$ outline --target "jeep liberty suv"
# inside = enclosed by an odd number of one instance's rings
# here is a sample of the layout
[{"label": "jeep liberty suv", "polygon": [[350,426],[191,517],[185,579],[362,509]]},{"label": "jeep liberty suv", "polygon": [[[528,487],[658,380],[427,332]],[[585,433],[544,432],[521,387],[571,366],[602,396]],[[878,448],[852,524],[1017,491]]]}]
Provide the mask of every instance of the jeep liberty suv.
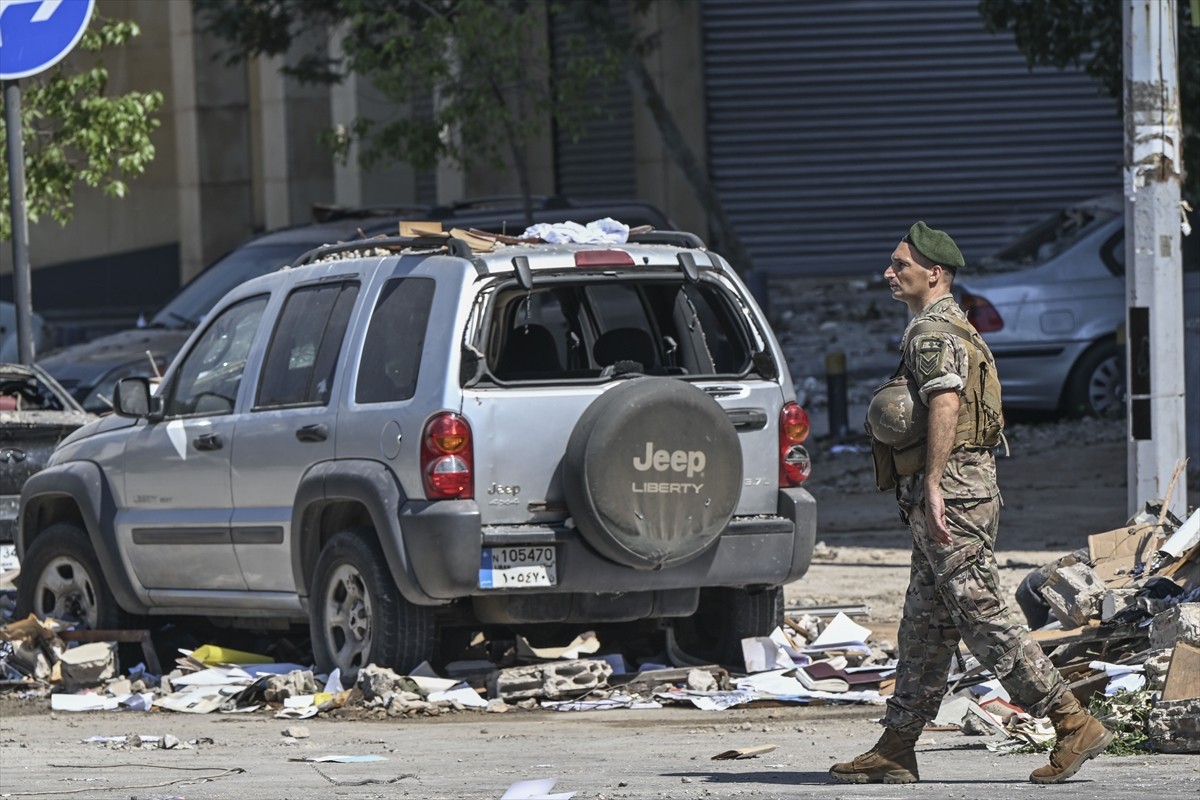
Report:
[{"label": "jeep liberty suv", "polygon": [[782,619],[782,586],[806,573],[815,540],[816,504],[806,489],[808,416],[797,404],[783,354],[762,313],[728,263],[690,234],[652,231],[620,244],[501,244],[479,253],[456,238],[386,238],[320,248],[286,268],[236,286],[217,304],[174,360],[154,397],[144,377],[125,378],[116,387],[115,414],[96,420],[65,439],[45,469],[25,483],[20,510],[19,612],[73,619],[92,628],[118,628],[135,615],[200,615],[248,624],[309,623],[316,666],[352,677],[369,662],[404,670],[435,656],[439,625],[445,618],[485,625],[668,620],[683,650],[729,664],[741,664],[740,638],[769,633]]}]

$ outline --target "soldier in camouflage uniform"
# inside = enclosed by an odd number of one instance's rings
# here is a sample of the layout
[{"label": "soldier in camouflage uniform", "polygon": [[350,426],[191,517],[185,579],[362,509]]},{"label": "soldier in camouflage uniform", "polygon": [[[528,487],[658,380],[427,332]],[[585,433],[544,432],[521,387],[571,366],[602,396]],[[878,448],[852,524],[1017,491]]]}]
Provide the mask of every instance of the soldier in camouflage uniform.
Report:
[{"label": "soldier in camouflage uniform", "polygon": [[[901,372],[907,371],[927,411],[922,470],[894,477],[898,505],[912,533],[911,574],[899,631],[899,658],[894,695],[888,699],[883,736],[871,751],[830,769],[832,777],[845,782],[910,783],[919,779],[914,746],[925,725],[937,715],[945,691],[949,670],[961,639],[976,658],[996,675],[1015,703],[1034,716],[1050,716],[1059,738],[1049,763],[1029,776],[1036,783],[1060,783],[1075,773],[1085,761],[1102,752],[1114,736],[1080,706],[1056,669],[1000,597],[994,549],[1001,503],[992,448],[981,445],[974,422],[964,422],[971,402],[967,387],[979,387],[981,378],[971,372],[993,366],[991,355],[949,292],[956,270],[965,264],[951,237],[918,221],[894,251],[885,274],[894,298],[906,304],[914,316],[905,333]],[[995,435],[1003,423],[997,406]],[[999,402],[999,383],[995,383],[995,404]]]}]

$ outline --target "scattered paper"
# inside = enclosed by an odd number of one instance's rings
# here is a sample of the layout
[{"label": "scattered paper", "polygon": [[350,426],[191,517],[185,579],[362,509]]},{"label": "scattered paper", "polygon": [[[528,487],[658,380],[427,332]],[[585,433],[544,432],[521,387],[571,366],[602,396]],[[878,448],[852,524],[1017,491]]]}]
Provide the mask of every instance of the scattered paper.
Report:
[{"label": "scattered paper", "polygon": [[73,694],[56,693],[51,695],[51,710],[56,711],[64,711],[75,712],[109,710],[116,710],[120,704],[118,698],[91,693]]},{"label": "scattered paper", "polygon": [[614,695],[607,698],[566,700],[562,701],[542,701],[541,707],[549,710],[560,711],[602,711],[618,709],[659,709],[663,707],[661,703],[653,700],[644,700],[636,696],[626,695]]},{"label": "scattered paper", "polygon": [[582,654],[592,654],[599,650],[600,642],[595,633],[591,631],[585,631],[574,638],[568,645],[561,647],[546,647],[536,648],[530,645],[523,636],[517,635],[516,640],[516,648],[519,656],[546,659],[563,659],[572,660],[580,658]]},{"label": "scattered paper", "polygon": [[238,667],[213,667],[178,677],[171,677],[172,686],[247,686],[254,682],[255,678],[246,671]]},{"label": "scattered paper", "polygon": [[771,637],[744,637],[741,642],[746,673],[756,673],[785,668],[790,669],[797,667],[784,646]]},{"label": "scattered paper", "polygon": [[763,745],[733,749],[719,753],[711,757],[711,760],[725,760],[754,758],[760,755],[768,753],[777,749],[777,745],[771,744]]},{"label": "scattered paper", "polygon": [[558,779],[540,779],[534,780],[519,781],[512,784],[500,800],[568,800],[575,795],[574,791],[570,792],[550,794]]},{"label": "scattered paper", "polygon": [[693,692],[688,690],[674,690],[669,692],[659,692],[654,696],[673,702],[685,701],[690,703],[700,710],[719,711],[747,703],[755,699],[755,694],[749,691],[741,690],[735,690],[706,693]]},{"label": "scattered paper", "polygon": [[464,683],[459,683],[449,689],[429,692],[426,699],[430,702],[455,701],[466,707],[487,708],[488,702],[476,690]]},{"label": "scattered paper", "polygon": [[812,642],[807,650],[849,649],[847,645],[860,647],[867,641],[871,634],[869,629],[852,621],[844,612],[838,612],[816,639]]}]

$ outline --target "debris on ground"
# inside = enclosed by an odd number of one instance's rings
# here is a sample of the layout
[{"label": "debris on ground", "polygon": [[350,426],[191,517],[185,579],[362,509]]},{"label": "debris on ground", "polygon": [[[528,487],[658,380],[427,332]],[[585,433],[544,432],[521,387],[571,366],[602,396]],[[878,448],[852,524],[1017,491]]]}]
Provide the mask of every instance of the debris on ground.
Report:
[{"label": "debris on ground", "polygon": [[[1200,753],[1200,511],[1181,523],[1160,503],[1152,503],[1123,527],[1088,536],[1088,546],[1031,572],[1017,595],[1038,641],[1079,699],[1118,735],[1109,751]],[[935,724],[940,729],[957,724],[964,733],[1002,734],[1006,739],[988,748],[999,751],[1045,746],[1055,735],[1047,720],[1034,719],[1015,706],[992,675],[961,651],[962,669],[951,675],[951,684]]]},{"label": "debris on ground", "polygon": [[[159,675],[140,662],[122,674],[117,642],[138,643],[149,653],[149,631],[100,632],[68,630],[64,622],[30,617],[0,627],[0,668],[4,687],[58,710],[164,710],[185,713],[268,713],[293,722],[319,716],[401,718],[466,712],[497,713],[536,709],[562,711],[652,708],[673,705],[715,710],[758,704],[883,704],[894,687],[895,656],[893,643],[872,641],[871,630],[850,618],[867,614],[865,607],[814,606],[789,610],[771,635],[743,639],[743,665],[705,663],[681,650],[668,629],[663,651],[632,663],[592,631],[584,631],[559,646],[535,645],[520,635],[506,643],[484,643],[489,657],[447,663],[439,675],[427,662],[404,674],[372,664],[362,668],[352,684],[344,687],[339,674],[319,675],[309,664],[276,662],[268,655],[211,644],[180,652],[169,672]],[[1033,634],[1079,698],[1119,734],[1114,746],[1126,752],[1200,752],[1200,514],[1179,522],[1160,505],[1148,504],[1146,511],[1119,528],[1088,536],[1087,547],[1039,568],[1021,610],[1039,617]],[[942,709],[931,728],[994,738],[989,748],[998,752],[1051,746],[1053,727],[1013,704],[995,678],[964,651],[950,677]],[[180,747],[160,737],[110,737],[106,746]],[[294,724],[282,734],[291,742],[303,737],[305,728]],[[836,549],[826,547],[825,558],[837,559]]]}]

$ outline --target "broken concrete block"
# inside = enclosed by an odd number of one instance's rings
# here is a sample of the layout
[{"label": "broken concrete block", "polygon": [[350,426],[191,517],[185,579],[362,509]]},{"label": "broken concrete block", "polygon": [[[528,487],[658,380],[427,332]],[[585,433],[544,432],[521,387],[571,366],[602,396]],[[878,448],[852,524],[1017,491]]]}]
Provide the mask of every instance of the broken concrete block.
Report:
[{"label": "broken concrete block", "polygon": [[267,678],[263,688],[264,699],[269,702],[281,702],[288,698],[314,694],[320,690],[311,671],[303,670],[294,670],[284,675],[272,675]]},{"label": "broken concrete block", "polygon": [[117,673],[117,658],[116,642],[93,642],[68,649],[60,655],[60,669],[64,684],[82,686],[95,686],[115,677]]},{"label": "broken concrete block", "polygon": [[1149,635],[1150,645],[1155,648],[1173,647],[1181,642],[1200,646],[1200,603],[1184,603],[1172,607],[1154,616],[1150,623]]},{"label": "broken concrete block", "polygon": [[1082,563],[1078,563],[1057,568],[1042,586],[1041,593],[1054,612],[1057,618],[1065,624],[1080,626],[1099,613],[1101,601],[1107,588],[1090,567]]},{"label": "broken concrete block", "polygon": [[1102,622],[1107,622],[1128,609],[1137,606],[1137,590],[1132,588],[1110,589],[1105,592],[1102,599],[1100,615]]},{"label": "broken concrete block", "polygon": [[425,701],[426,694],[413,679],[407,676],[402,676],[390,669],[371,664],[359,671],[357,684],[368,706],[379,706],[388,708],[390,713],[395,705],[396,713],[403,713],[404,709]]},{"label": "broken concrete block", "polygon": [[1150,712],[1146,725],[1147,736],[1158,751],[1169,753],[1200,753],[1200,698],[1192,698],[1187,700],[1160,701]]},{"label": "broken concrete block", "polygon": [[1165,648],[1149,652],[1144,663],[1144,671],[1148,684],[1152,687],[1162,688],[1173,657],[1173,649]]},{"label": "broken concrete block", "polygon": [[573,660],[552,662],[510,668],[498,671],[490,680],[489,693],[505,700],[519,700],[529,698],[555,699],[574,696],[607,686],[607,679],[612,673],[612,668],[607,662],[596,660]]}]

